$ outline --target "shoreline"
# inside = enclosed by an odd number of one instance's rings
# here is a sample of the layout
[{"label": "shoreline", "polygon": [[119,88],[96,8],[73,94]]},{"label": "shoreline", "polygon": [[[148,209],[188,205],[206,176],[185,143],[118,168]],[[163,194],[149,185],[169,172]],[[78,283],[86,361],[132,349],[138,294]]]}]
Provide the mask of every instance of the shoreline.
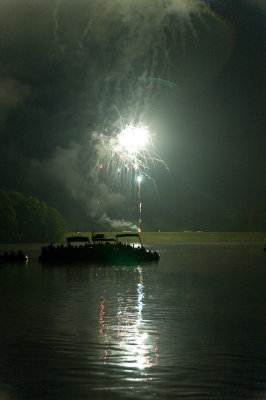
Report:
[{"label": "shoreline", "polygon": [[[141,232],[140,235],[141,240],[144,245],[148,243],[170,243],[174,244],[187,243],[191,243],[195,244],[200,243],[241,243],[251,243],[266,244],[266,232]],[[91,241],[91,232],[77,232],[72,231],[65,234],[62,239],[54,243],[66,243],[66,238],[69,236],[87,236]],[[46,242],[9,242],[2,242],[0,245],[8,247],[15,245],[19,246],[28,245],[42,245]],[[106,238],[115,238],[116,235],[124,232],[105,232],[101,231],[96,233],[103,233]]]},{"label": "shoreline", "polygon": [[[147,242],[261,242],[265,243],[266,239],[266,232],[141,232],[140,235],[141,239],[144,243]],[[91,237],[91,232],[71,232],[65,237],[73,235],[86,236]],[[108,238],[114,238],[117,234],[122,232],[101,232]]]}]

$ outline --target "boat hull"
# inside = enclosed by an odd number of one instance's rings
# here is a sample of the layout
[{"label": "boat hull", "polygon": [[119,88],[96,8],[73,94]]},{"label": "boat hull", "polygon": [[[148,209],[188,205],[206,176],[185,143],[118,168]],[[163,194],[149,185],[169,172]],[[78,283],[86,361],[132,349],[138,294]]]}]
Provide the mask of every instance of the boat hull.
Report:
[{"label": "boat hull", "polygon": [[131,246],[103,245],[86,245],[82,246],[52,246],[42,247],[42,252],[39,261],[53,263],[61,262],[66,263],[77,263],[81,262],[92,263],[125,264],[136,264],[146,262],[158,261],[160,257],[156,251],[148,251],[143,247],[135,248]]},{"label": "boat hull", "polygon": [[28,261],[28,256],[24,254],[14,254],[10,253],[12,254],[5,254],[0,256],[0,264],[15,263],[24,263]]}]

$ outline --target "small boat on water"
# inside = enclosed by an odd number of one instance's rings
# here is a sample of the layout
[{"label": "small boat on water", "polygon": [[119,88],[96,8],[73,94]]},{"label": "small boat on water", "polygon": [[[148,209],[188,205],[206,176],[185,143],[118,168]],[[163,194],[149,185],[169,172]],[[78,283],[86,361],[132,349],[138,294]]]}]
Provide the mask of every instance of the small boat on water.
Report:
[{"label": "small boat on water", "polygon": [[56,246],[52,244],[42,247],[39,261],[52,263],[56,262],[73,263],[81,262],[92,263],[121,264],[133,264],[147,262],[158,261],[160,258],[159,254],[155,251],[145,249],[143,245],[139,234],[125,233],[127,234],[119,234],[114,238],[106,238],[104,234],[92,234],[91,241],[88,237],[80,236],[72,236],[67,238],[67,245],[63,245],[63,244]]},{"label": "small boat on water", "polygon": [[23,252],[19,250],[17,253],[14,253],[14,251],[9,252],[11,253],[4,252],[4,254],[2,255],[0,255],[0,264],[11,263],[24,263],[28,261],[28,256],[23,253]]}]

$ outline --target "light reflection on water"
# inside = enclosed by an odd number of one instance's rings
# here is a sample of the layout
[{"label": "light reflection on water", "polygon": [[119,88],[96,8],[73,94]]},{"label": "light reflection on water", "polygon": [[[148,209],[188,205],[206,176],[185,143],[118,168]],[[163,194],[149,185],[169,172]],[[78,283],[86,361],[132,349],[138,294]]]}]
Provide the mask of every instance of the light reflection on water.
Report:
[{"label": "light reflection on water", "polygon": [[10,400],[113,399],[240,399],[264,399],[266,390],[266,312],[266,256],[261,245],[243,245],[158,244],[161,259],[158,264],[139,265],[134,267],[98,266],[41,266],[37,261],[39,247],[29,248],[29,265],[11,265],[0,268],[0,399]]},{"label": "light reflection on water", "polygon": [[[137,276],[136,288],[136,296],[127,297],[126,288],[120,287],[117,293],[117,312],[115,320],[115,324],[110,322],[106,317],[109,309],[105,305],[108,301],[105,290],[103,295],[100,297],[99,330],[99,334],[103,336],[104,350],[104,365],[112,365],[114,358],[116,363],[126,371],[136,372],[136,377],[127,378],[131,380],[141,381],[152,380],[152,378],[147,378],[148,374],[141,371],[146,368],[150,368],[158,365],[158,346],[157,344],[158,336],[156,331],[148,327],[146,322],[143,319],[143,309],[145,306],[144,300],[145,296],[145,289],[143,280],[142,267],[139,266],[134,269]],[[111,348],[114,342],[120,345],[115,349]]]}]

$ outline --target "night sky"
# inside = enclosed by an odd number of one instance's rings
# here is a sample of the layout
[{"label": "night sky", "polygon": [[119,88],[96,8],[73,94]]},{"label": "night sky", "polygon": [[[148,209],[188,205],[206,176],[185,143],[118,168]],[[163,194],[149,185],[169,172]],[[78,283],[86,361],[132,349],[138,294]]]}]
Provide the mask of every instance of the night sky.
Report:
[{"label": "night sky", "polygon": [[154,144],[156,151],[169,168],[158,162],[151,163],[142,184],[143,220],[150,229],[179,229],[178,220],[180,213],[198,213],[230,207],[240,208],[252,204],[266,196],[266,137],[265,133],[266,3],[262,0],[169,0],[15,0],[0,0],[0,187],[5,190],[14,190],[37,197],[58,209],[68,221],[70,229],[81,230],[123,228],[119,221],[123,220],[138,223],[137,185],[128,185],[124,182],[114,186],[114,177],[98,171],[99,135],[111,136],[118,120],[124,124],[143,122],[155,133]]}]

